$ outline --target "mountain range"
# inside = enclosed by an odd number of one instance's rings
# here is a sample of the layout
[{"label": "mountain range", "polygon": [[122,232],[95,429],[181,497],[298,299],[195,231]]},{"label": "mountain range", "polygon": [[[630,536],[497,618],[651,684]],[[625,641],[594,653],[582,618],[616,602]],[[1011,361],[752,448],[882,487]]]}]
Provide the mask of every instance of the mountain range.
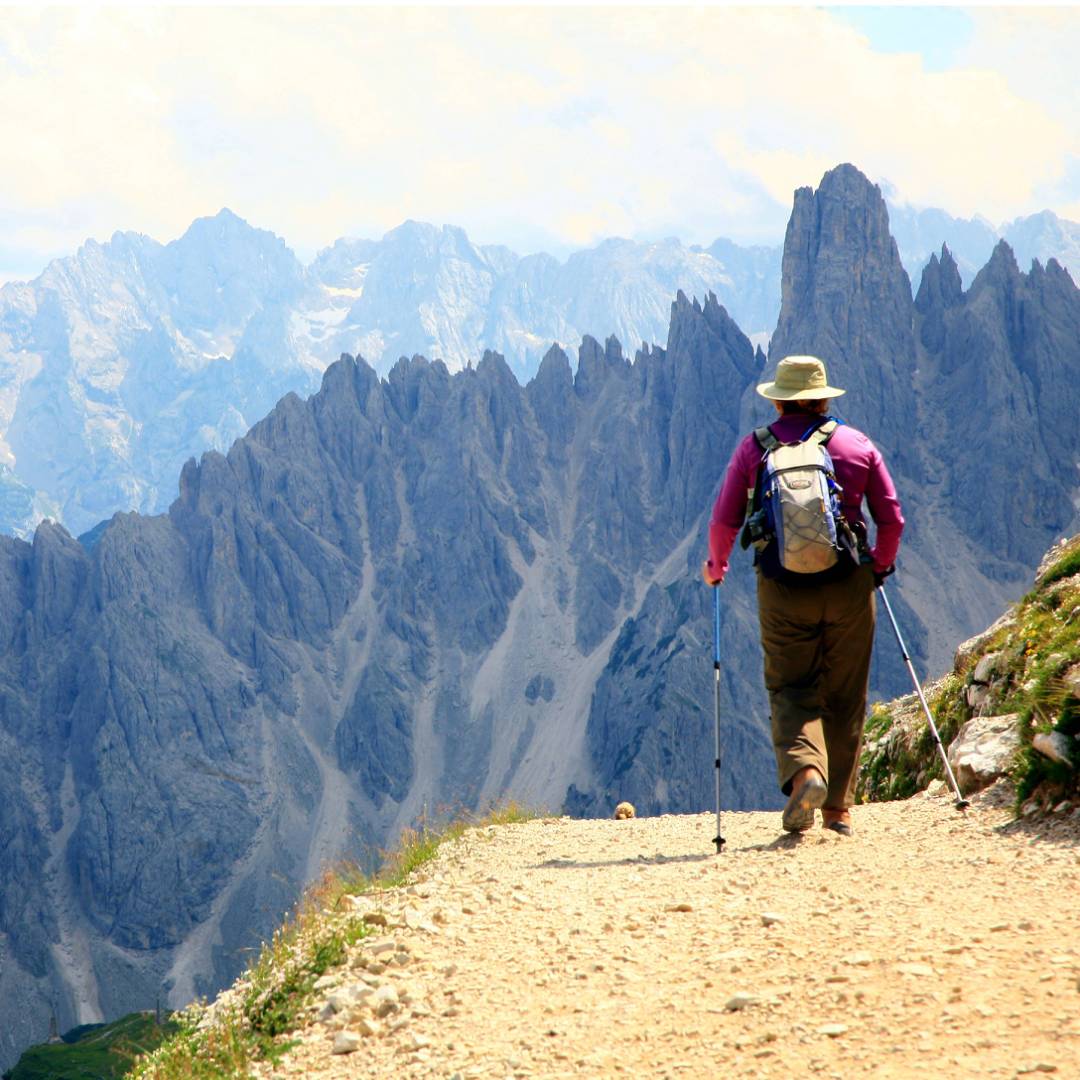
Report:
[{"label": "mountain range", "polygon": [[[712,806],[712,596],[698,578],[712,496],[737,437],[769,416],[754,390],[767,361],[712,293],[701,302],[676,294],[664,344],[625,354],[617,339],[583,338],[575,363],[553,345],[525,385],[496,351],[455,371],[439,360],[401,359],[384,375],[351,355],[331,363],[310,399],[289,392],[245,435],[182,466],[177,497],[163,514],[118,513],[77,540],[61,524],[40,524],[30,541],[0,536],[0,742],[9,765],[0,780],[0,1062],[44,1036],[53,1009],[63,1029],[165,1000],[174,1007],[228,983],[323,863],[347,855],[370,863],[401,827],[434,807],[483,805],[502,796],[577,814],[605,814],[626,798],[644,815]],[[986,625],[1023,589],[1040,555],[1075,520],[1080,293],[1056,260],[1023,274],[1003,241],[966,290],[948,247],[932,257],[913,296],[880,191],[851,165],[796,193],[784,246],[781,306],[771,350],[826,356],[831,380],[850,391],[837,407],[882,447],[910,521],[891,593],[920,671],[939,671],[957,642]],[[725,800],[741,809],[776,806],[750,569],[741,559],[723,586],[721,638]],[[220,305],[244,306],[277,289],[271,237],[250,286],[222,286]],[[888,698],[904,689],[906,676],[886,635],[872,670],[873,693]],[[186,260],[151,249],[179,283]]]},{"label": "mountain range", "polygon": [[[713,293],[753,343],[767,346],[780,308],[780,247],[743,247],[721,238],[705,249],[669,239],[650,244],[613,239],[559,261],[544,253],[521,257],[504,247],[474,245],[461,229],[407,222],[378,241],[341,239],[303,266],[281,239],[225,211],[197,222],[166,246],[136,233],[116,233],[108,243],[87,242],[74,257],[54,261],[35,281],[0,287],[0,532],[27,537],[41,519],[58,520],[77,536],[120,511],[162,512],[176,496],[176,479],[185,459],[211,448],[224,451],[290,390],[305,396],[317,390],[323,370],[343,353],[362,355],[382,375],[403,355],[441,359],[452,372],[476,363],[488,347],[501,353],[520,381],[528,381],[553,341],[574,355],[583,337],[615,335],[629,351],[666,339],[671,298],[680,290],[693,297]],[[1001,237],[1008,239],[1023,266],[1054,257],[1064,266],[1080,267],[1080,227],[1045,212],[996,230],[980,219],[960,220],[941,212],[893,205],[889,214],[903,263],[913,279],[946,241],[967,285]]]}]

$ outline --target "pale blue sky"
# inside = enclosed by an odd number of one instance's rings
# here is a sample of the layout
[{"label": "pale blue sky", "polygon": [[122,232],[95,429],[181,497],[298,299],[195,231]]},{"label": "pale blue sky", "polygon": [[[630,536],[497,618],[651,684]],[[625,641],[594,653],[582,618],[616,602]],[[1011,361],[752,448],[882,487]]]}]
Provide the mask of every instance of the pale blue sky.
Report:
[{"label": "pale blue sky", "polygon": [[947,71],[956,64],[961,51],[972,39],[975,29],[973,19],[964,8],[940,6],[913,7],[891,6],[826,7],[830,14],[851,26],[866,36],[874,50],[886,54],[910,52],[921,56],[926,71],[935,72]]},{"label": "pale blue sky", "polygon": [[476,241],[561,254],[614,234],[647,240],[673,234],[694,244],[726,236],[741,242],[780,242],[795,186],[816,185],[827,168],[849,160],[904,201],[1000,222],[1044,208],[1080,220],[1080,10],[1072,8],[673,7],[144,7],[5,9],[0,32],[0,279],[35,275],[51,257],[73,252],[82,240],[130,228],[167,242],[198,217],[228,206],[253,224],[276,231],[305,258],[340,235],[380,236],[407,218],[462,225]]}]

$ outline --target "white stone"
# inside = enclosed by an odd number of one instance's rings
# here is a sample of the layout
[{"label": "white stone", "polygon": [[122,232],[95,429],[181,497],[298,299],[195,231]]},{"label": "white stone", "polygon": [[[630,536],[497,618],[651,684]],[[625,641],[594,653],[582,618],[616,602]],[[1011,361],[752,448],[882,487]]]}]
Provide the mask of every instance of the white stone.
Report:
[{"label": "white stone", "polygon": [[961,789],[966,793],[985,788],[1008,772],[1021,743],[1018,727],[1018,713],[974,718],[963,725],[948,750],[948,757]]},{"label": "white stone", "polygon": [[848,1029],[846,1025],[837,1023],[823,1025],[818,1028],[817,1032],[832,1038],[836,1038],[846,1033]]},{"label": "white stone", "polygon": [[997,664],[1003,654],[999,652],[993,652],[982,656],[976,665],[972,677],[974,682],[984,684],[989,683],[991,677],[995,672]]},{"label": "white stone", "polygon": [[736,994],[729,999],[725,1005],[725,1010],[730,1012],[742,1010],[757,1003],[758,996],[748,993],[742,992]]},{"label": "white stone", "polygon": [[873,961],[873,956],[867,952],[857,952],[842,957],[842,962],[854,966],[869,966]]},{"label": "white stone", "polygon": [[356,1051],[359,1047],[360,1043],[360,1039],[358,1035],[352,1032],[346,1031],[340,1031],[335,1034],[332,1051],[333,1054],[347,1054]]},{"label": "white stone", "polygon": [[1006,613],[1000,617],[987,629],[959,646],[954,656],[954,670],[960,675],[976,654],[991,640],[998,631],[1006,627],[1010,627],[1015,624],[1015,620],[1011,613]]},{"label": "white stone", "polygon": [[784,920],[783,916],[773,912],[761,912],[761,919],[764,926],[768,927],[783,922]]},{"label": "white stone", "polygon": [[1072,759],[1073,739],[1065,733],[1058,731],[1053,731],[1048,733],[1037,733],[1032,740],[1032,746],[1040,753],[1054,761],[1072,767]]},{"label": "white stone", "polygon": [[374,1013],[381,1018],[397,1011],[400,1007],[397,990],[391,985],[382,985],[374,992],[370,999],[370,1005]]},{"label": "white stone", "polygon": [[1063,673],[1063,679],[1069,692],[1074,696],[1080,697],[1080,662],[1073,665]]},{"label": "white stone", "polygon": [[897,970],[902,973],[918,977],[928,977],[934,974],[932,967],[924,963],[901,963],[897,965]]},{"label": "white stone", "polygon": [[381,1033],[382,1027],[376,1020],[367,1017],[359,1019],[356,1023],[356,1029],[363,1035],[367,1037],[373,1037],[377,1036]]},{"label": "white stone", "polygon": [[336,1013],[340,1013],[345,1011],[352,1005],[352,995],[345,991],[339,991],[330,995],[327,999],[327,1004]]}]

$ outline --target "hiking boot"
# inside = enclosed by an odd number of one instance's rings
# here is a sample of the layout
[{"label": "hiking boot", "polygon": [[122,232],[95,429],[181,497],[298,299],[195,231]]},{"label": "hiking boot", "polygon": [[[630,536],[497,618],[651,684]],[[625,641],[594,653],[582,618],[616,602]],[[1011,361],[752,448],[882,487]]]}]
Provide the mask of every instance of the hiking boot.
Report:
[{"label": "hiking boot", "polygon": [[793,778],[791,794],[783,811],[782,822],[784,830],[791,832],[801,832],[811,828],[814,822],[814,811],[823,804],[827,795],[827,786],[820,772],[814,766],[806,766],[798,771]]},{"label": "hiking boot", "polygon": [[822,807],[823,827],[845,836],[852,836],[851,816],[849,809],[837,809]]}]

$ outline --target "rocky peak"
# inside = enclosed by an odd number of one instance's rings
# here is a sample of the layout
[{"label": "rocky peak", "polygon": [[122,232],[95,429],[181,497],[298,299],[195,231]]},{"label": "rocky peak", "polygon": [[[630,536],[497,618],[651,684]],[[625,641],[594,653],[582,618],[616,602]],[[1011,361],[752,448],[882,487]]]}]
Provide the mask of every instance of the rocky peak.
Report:
[{"label": "rocky peak", "polygon": [[788,354],[812,354],[825,360],[831,381],[850,392],[842,401],[844,418],[869,432],[888,455],[912,456],[904,417],[916,360],[910,283],[889,230],[888,211],[880,190],[851,165],[842,165],[825,174],[816,192],[806,188],[797,190],[784,244],[782,308],[768,352],[772,364]]},{"label": "rocky peak", "polygon": [[963,288],[958,266],[947,246],[943,244],[940,257],[933,254],[924,270],[915,302],[915,309],[923,314],[935,308],[953,307],[963,298]]},{"label": "rocky peak", "polygon": [[945,312],[961,303],[963,299],[963,289],[958,267],[947,246],[943,244],[940,260],[937,255],[932,255],[924,270],[914,306],[921,318],[919,332],[921,345],[932,352],[939,352],[943,345],[945,329]]},{"label": "rocky peak", "polygon": [[540,426],[547,435],[549,442],[549,454],[560,457],[560,451],[568,445],[574,434],[576,413],[573,407],[574,391],[574,378],[568,357],[560,346],[554,344],[543,357],[536,375],[526,386],[526,397]]},{"label": "rocky peak", "polygon": [[578,397],[586,400],[595,399],[612,373],[628,370],[629,366],[623,355],[621,345],[614,337],[609,337],[604,347],[590,335],[585,335],[580,346],[577,372],[575,377],[574,388]]},{"label": "rocky peak", "polygon": [[1013,292],[1023,277],[1012,248],[1006,240],[1000,240],[996,245],[987,264],[980,270],[972,284],[971,291],[973,297],[978,295],[984,288],[993,288]]}]

